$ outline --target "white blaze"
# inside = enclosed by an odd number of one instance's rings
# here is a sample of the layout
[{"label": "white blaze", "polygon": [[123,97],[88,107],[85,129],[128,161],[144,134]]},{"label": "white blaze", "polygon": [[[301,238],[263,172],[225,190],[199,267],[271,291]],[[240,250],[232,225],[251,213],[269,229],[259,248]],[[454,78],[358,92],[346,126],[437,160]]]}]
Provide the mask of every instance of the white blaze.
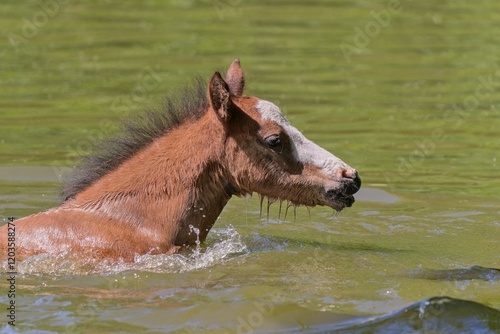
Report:
[{"label": "white blaze", "polygon": [[330,174],[334,174],[336,177],[336,172],[341,169],[346,169],[347,165],[340,159],[308,139],[297,129],[288,122],[278,107],[274,104],[268,101],[260,100],[256,105],[257,110],[259,111],[263,120],[269,119],[280,125],[290,138],[294,147],[294,154],[299,162],[306,164],[311,164],[321,169]]}]

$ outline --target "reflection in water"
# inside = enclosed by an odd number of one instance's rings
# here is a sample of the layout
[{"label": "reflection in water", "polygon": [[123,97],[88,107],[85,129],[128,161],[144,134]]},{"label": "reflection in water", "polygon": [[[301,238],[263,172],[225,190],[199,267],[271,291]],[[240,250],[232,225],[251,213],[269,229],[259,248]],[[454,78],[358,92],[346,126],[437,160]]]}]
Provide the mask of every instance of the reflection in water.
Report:
[{"label": "reflection in water", "polygon": [[384,190],[380,189],[363,187],[355,196],[356,200],[359,201],[375,202],[384,203],[394,203],[398,201],[398,197]]}]

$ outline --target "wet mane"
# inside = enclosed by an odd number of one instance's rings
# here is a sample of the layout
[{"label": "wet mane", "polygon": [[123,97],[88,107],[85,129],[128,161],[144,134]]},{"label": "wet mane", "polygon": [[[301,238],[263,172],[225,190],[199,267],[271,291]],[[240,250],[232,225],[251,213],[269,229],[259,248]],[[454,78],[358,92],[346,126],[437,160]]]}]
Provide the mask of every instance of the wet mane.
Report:
[{"label": "wet mane", "polygon": [[62,192],[64,200],[71,198],[84,190],[97,180],[116,168],[156,139],[162,136],[167,132],[181,124],[188,119],[201,117],[208,106],[208,101],[206,95],[206,87],[199,78],[195,85],[168,99],[159,107],[146,110],[141,114],[126,120],[122,123],[122,132],[116,136],[105,140],[97,144],[93,153],[83,158],[65,182]]}]

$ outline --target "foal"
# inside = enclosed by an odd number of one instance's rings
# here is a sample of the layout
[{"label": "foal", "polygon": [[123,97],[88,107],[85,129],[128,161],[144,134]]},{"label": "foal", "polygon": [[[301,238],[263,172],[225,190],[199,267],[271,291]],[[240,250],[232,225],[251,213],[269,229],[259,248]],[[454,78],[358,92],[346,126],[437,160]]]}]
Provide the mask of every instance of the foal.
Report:
[{"label": "foal", "polygon": [[[193,227],[199,229],[199,240],[203,241],[225,205],[233,195],[240,196],[256,192],[270,198],[286,200],[298,205],[326,205],[339,211],[354,204],[353,194],[360,188],[361,183],[356,170],[306,138],[286,120],[278,107],[272,103],[255,97],[243,95],[244,75],[238,60],[233,60],[224,80],[218,71],[212,77],[206,90],[200,87],[176,106],[170,104],[160,112],[151,112],[135,123],[126,125],[123,136],[106,141],[96,155],[87,158],[75,172],[65,189],[66,197],[63,203],[56,207],[15,221],[17,254],[21,257],[43,253],[75,252],[98,258],[121,258],[132,262],[136,254],[176,253],[181,247],[195,244],[198,236],[193,232]],[[0,249],[7,250],[7,228],[3,225],[0,229]]]}]

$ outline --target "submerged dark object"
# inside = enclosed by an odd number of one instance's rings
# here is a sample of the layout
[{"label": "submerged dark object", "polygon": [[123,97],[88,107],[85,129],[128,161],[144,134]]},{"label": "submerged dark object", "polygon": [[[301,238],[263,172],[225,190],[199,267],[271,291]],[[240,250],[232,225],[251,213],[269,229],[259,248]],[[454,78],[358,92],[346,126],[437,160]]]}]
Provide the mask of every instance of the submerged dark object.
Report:
[{"label": "submerged dark object", "polygon": [[465,333],[475,333],[488,334],[500,333],[500,311],[476,302],[441,296],[428,298],[410,305],[402,309],[386,314],[367,317],[358,317],[333,324],[328,324],[316,327],[312,326],[307,330],[301,329],[296,331],[288,329],[287,333],[304,333],[315,334],[338,333],[361,334],[369,333],[380,334],[389,334],[396,333],[412,334]]},{"label": "submerged dark object", "polygon": [[460,281],[458,280],[470,280],[477,279],[491,281],[496,280],[500,280],[500,269],[483,267],[481,266],[472,266],[467,268],[444,270],[424,269],[420,269],[414,270],[410,272],[410,277],[413,278],[433,280]]}]

